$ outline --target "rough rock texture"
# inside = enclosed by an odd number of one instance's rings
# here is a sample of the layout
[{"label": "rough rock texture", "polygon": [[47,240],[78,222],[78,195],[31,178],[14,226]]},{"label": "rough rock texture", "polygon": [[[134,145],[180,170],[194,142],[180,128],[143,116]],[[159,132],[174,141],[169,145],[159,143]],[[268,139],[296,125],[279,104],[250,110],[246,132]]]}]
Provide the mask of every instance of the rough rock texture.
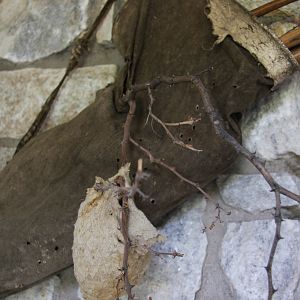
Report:
[{"label": "rough rock texture", "polygon": [[[252,222],[232,223],[228,224],[228,228],[224,238],[222,248],[220,253],[221,263],[225,271],[237,293],[237,299],[262,300],[267,299],[267,275],[264,267],[266,266],[275,228],[274,221],[261,220]],[[274,299],[281,299],[290,300],[294,299],[293,293],[298,284],[300,273],[298,268],[300,261],[300,228],[299,221],[293,221],[287,220],[283,222],[282,233],[285,239],[280,241],[274,260],[274,284],[278,291],[275,295]]]},{"label": "rough rock texture", "polygon": [[[275,204],[274,201],[274,194],[270,192],[269,186],[260,174],[244,175],[233,174],[228,177],[222,176],[218,183],[222,199],[224,200],[226,204],[236,208],[240,208],[251,213],[273,208]],[[300,191],[295,180],[291,174],[276,174],[272,173],[273,177],[281,184],[290,190],[299,195]],[[290,206],[295,205],[295,201],[291,200],[284,196],[281,197],[283,207],[284,206]]]},{"label": "rough rock texture", "polygon": [[243,143],[250,151],[255,152],[262,158],[268,161],[282,159],[289,159],[300,155],[300,140],[299,136],[300,128],[300,87],[299,83],[300,77],[300,72],[296,72],[292,77],[287,80],[283,85],[273,92],[267,100],[265,104],[261,105],[258,110],[253,111],[248,117],[242,127],[243,137]]},{"label": "rough rock texture", "polygon": [[[262,17],[258,18],[258,20],[265,24],[278,36],[280,36],[299,25],[300,21],[300,4],[297,0],[296,2],[292,3],[281,8]],[[251,10],[256,8],[266,3],[271,2],[268,0],[238,0],[239,3],[243,5],[246,9]]]},{"label": "rough rock texture", "polygon": [[[122,268],[124,251],[124,238],[120,229],[120,213],[121,207],[119,203],[119,192],[114,185],[116,179],[120,177],[124,179],[125,187],[130,187],[129,170],[129,163],[119,170],[117,174],[106,181],[101,178],[97,177],[95,186],[101,190],[96,191],[94,187],[87,190],[87,195],[85,200],[80,206],[77,220],[75,224],[73,249],[74,272],[80,286],[81,292],[85,300],[110,300],[118,297],[118,279],[121,275],[120,269]],[[128,276],[131,283],[136,284],[140,281],[144,273],[148,266],[150,254],[148,248],[151,248],[155,242],[161,240],[159,233],[141,211],[137,209],[132,199],[128,198],[129,217],[128,230],[130,241],[135,247],[131,248],[129,252],[128,263],[130,267],[128,270]],[[124,294],[126,290],[120,290],[123,286],[123,281],[121,281],[119,287],[120,294]]]},{"label": "rough rock texture", "polygon": [[[5,298],[5,300],[53,300],[57,299],[58,295],[57,290],[60,285],[60,280],[57,276],[53,276],[52,278],[41,283],[25,291]],[[65,299],[61,298],[61,300]]]},{"label": "rough rock texture", "polygon": [[[19,138],[23,136],[40,110],[41,106],[58,83],[64,74],[64,69],[26,69],[18,71],[4,71],[0,72],[0,87],[1,93],[0,104],[1,108],[0,115],[0,138],[6,137],[15,138]],[[112,65],[88,67],[76,70],[65,83],[53,107],[50,117],[45,123],[43,128],[47,129],[70,120],[86,107],[94,101],[97,90],[104,88],[108,84],[113,82],[116,74],[116,66]]]},{"label": "rough rock texture", "polygon": [[39,1],[29,0],[19,0],[15,1],[5,0],[0,1],[0,17],[1,21],[0,28],[0,37],[1,41],[0,52],[0,57],[16,62],[30,62],[50,55],[66,48],[87,26],[99,11],[105,0],[50,0]]},{"label": "rough rock texture", "polygon": [[153,299],[174,299],[187,300],[194,299],[195,294],[201,284],[202,270],[203,263],[206,255],[207,239],[205,234],[201,233],[203,226],[202,217],[206,204],[202,197],[198,197],[192,198],[173,214],[164,226],[160,227],[160,231],[167,240],[159,246],[154,248],[162,252],[175,250],[184,254],[184,257],[174,259],[170,257],[152,257],[149,268],[146,272],[142,282],[133,289],[134,292],[139,299],[148,299],[147,297],[152,296]]}]

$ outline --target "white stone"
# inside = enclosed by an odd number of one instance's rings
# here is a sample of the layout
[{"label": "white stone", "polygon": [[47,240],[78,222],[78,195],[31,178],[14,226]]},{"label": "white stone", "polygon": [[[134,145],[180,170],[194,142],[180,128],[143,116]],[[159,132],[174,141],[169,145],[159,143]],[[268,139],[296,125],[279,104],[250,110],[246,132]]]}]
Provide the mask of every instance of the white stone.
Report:
[{"label": "white stone", "polygon": [[153,256],[151,263],[140,285],[136,286],[133,290],[137,298],[142,300],[146,299],[150,296],[155,300],[166,299],[187,300],[194,299],[195,295],[201,284],[202,267],[206,254],[207,240],[206,235],[202,233],[203,224],[201,218],[206,205],[205,201],[198,197],[196,199],[190,200],[183,205],[175,214],[171,216],[167,223],[160,229],[161,233],[167,238],[166,242],[154,249],[162,251],[170,251],[175,250],[184,254],[184,258],[159,257]]},{"label": "white stone", "polygon": [[[225,203],[233,207],[242,209],[252,213],[265,210],[270,209],[275,207],[275,198],[274,193],[270,192],[270,187],[261,174],[245,175],[240,175],[234,174],[227,176],[221,176],[217,182],[221,196]],[[287,174],[272,174],[274,179],[280,184],[294,193],[299,194],[299,190],[293,176]],[[284,196],[281,196],[282,206],[292,206],[298,203]]]},{"label": "white stone", "polygon": [[258,156],[269,161],[271,160],[284,159],[300,155],[300,87],[299,83],[300,79],[300,73],[296,72],[289,81],[273,92],[272,96],[264,105],[260,106],[258,111],[252,113],[242,127],[243,139],[243,143],[246,148],[252,152],[256,152]]},{"label": "white stone", "polygon": [[[1,121],[0,126],[0,138],[8,137],[13,138],[19,138],[23,136],[31,125],[46,99],[58,83],[64,73],[64,69],[24,69],[15,71],[4,71],[0,72],[0,88],[1,92],[0,105],[0,117]],[[74,71],[67,80],[57,98],[52,111],[43,129],[47,129],[70,120],[80,112],[84,108],[94,101],[95,97],[96,91],[103,88],[114,81],[116,70],[116,65],[105,65],[99,66],[81,68]]]},{"label": "white stone", "polygon": [[103,25],[99,27],[98,31],[97,29],[96,38],[98,43],[103,43],[111,41],[112,37],[113,20],[114,14],[114,5],[113,5],[103,22]]},{"label": "white stone", "polygon": [[56,276],[54,276],[49,279],[43,282],[38,284],[33,287],[21,292],[5,298],[5,300],[57,300],[58,298],[57,290],[60,284],[60,279]]},{"label": "white stone", "polygon": [[[267,299],[267,274],[265,269],[268,259],[275,231],[275,225],[273,220],[261,220],[257,221],[238,223],[232,223],[228,224],[227,231],[224,237],[222,247],[220,253],[221,265],[235,290],[237,295],[236,299],[261,300]],[[274,286],[279,290],[272,299],[281,300],[279,299],[291,300],[296,299],[293,294],[298,284],[300,272],[299,266],[300,262],[300,230],[299,221],[286,220],[282,224],[281,234],[285,238],[279,242],[273,265],[273,276]]]},{"label": "white stone", "polygon": [[16,62],[33,61],[65,49],[87,26],[88,15],[87,15],[89,0],[46,0],[42,1],[26,0],[2,0],[0,3],[0,17],[1,21],[0,28],[0,37],[1,41],[0,52],[0,57]]}]

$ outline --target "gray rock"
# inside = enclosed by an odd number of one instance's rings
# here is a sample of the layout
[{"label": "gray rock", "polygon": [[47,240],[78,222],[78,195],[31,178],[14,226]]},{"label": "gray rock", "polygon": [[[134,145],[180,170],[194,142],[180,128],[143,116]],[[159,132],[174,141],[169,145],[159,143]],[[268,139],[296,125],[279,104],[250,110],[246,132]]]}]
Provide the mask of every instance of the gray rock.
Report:
[{"label": "gray rock", "polygon": [[[246,175],[240,175],[235,174],[227,176],[221,176],[217,182],[221,196],[225,203],[233,207],[242,209],[248,212],[255,213],[255,212],[267,210],[275,207],[275,198],[274,193],[270,192],[270,188],[264,178],[260,174]],[[299,194],[299,190],[293,176],[287,173],[285,174],[272,174],[275,180],[286,188],[298,194]],[[296,202],[284,196],[281,196],[282,206],[292,206],[296,204]]]},{"label": "gray rock", "polygon": [[16,62],[30,62],[50,55],[58,52],[66,48],[92,21],[106,1],[104,0],[49,0],[42,1],[26,0],[18,0],[16,1],[4,0],[0,2],[0,17],[1,21],[0,28],[0,37],[1,41],[0,52],[0,57]]},{"label": "gray rock", "polygon": [[258,111],[252,112],[242,127],[243,135],[243,143],[246,147],[249,150],[257,153],[257,155],[268,161],[273,160],[294,158],[292,157],[300,155],[300,87],[299,83],[300,77],[300,73],[296,72],[289,80],[276,90],[264,105],[260,106]]},{"label": "gray rock", "polygon": [[114,14],[114,5],[113,5],[110,11],[107,15],[104,21],[102,27],[101,25],[97,31],[96,36],[96,38],[98,43],[106,43],[111,41],[112,37],[113,18]]},{"label": "gray rock", "polygon": [[5,298],[5,300],[57,300],[58,293],[57,292],[58,288],[60,284],[60,279],[56,276],[54,276],[49,279],[41,283],[36,285],[33,287],[21,292]]},{"label": "gray rock", "polygon": [[[13,138],[19,138],[24,135],[40,110],[42,105],[52,91],[56,86],[63,75],[65,69],[25,69],[14,71],[4,71],[0,72],[0,88],[1,92],[0,105],[1,109],[0,114],[0,138],[8,137]],[[43,130],[47,129],[68,121],[71,119],[87,106],[94,101],[95,97],[96,91],[103,88],[108,84],[114,81],[116,70],[116,66],[112,65],[103,65],[78,69],[68,78],[56,100],[49,118],[44,125]]]},{"label": "gray rock", "polygon": [[[275,231],[275,225],[273,220],[261,220],[257,221],[240,223],[233,223],[229,224],[225,235],[220,253],[221,264],[232,285],[235,289],[237,294],[237,299],[262,300],[267,299],[267,275],[264,267],[266,266]],[[279,242],[273,265],[273,275],[274,285],[278,290],[273,299],[281,299],[290,300],[294,299],[294,292],[297,287],[300,277],[300,271],[298,267],[300,262],[300,227],[298,221],[286,220],[282,225],[282,236],[285,238]]]},{"label": "gray rock", "polygon": [[[167,238],[166,242],[154,249],[161,251],[170,251],[175,250],[184,254],[184,258],[161,257],[153,256],[149,268],[146,272],[145,276],[142,280],[141,284],[136,286],[133,290],[138,299],[146,299],[150,296],[154,299],[174,299],[187,300],[194,299],[196,291],[199,289],[201,283],[202,267],[206,254],[207,240],[206,235],[201,233],[203,226],[201,216],[206,205],[205,201],[198,197],[196,199],[190,200],[183,205],[175,214],[171,216],[167,223],[160,229],[161,233]],[[121,299],[127,299],[126,297]]]}]

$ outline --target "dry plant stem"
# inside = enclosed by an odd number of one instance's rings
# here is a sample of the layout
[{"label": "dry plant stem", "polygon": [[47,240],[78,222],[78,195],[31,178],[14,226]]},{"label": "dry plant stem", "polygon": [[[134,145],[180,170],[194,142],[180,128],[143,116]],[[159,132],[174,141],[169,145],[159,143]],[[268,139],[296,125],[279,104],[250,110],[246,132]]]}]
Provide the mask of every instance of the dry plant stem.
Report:
[{"label": "dry plant stem", "polygon": [[267,170],[264,165],[254,154],[249,151],[238,142],[231,134],[227,132],[225,124],[223,119],[219,113],[215,108],[212,103],[209,95],[207,90],[201,81],[198,77],[193,77],[192,81],[198,89],[202,97],[204,107],[207,112],[216,132],[219,136],[233,147],[237,152],[241,154],[247,159],[255,166],[265,179],[269,185],[272,191],[277,190],[282,194],[300,203],[300,196],[284,188],[277,183],[272,176]]},{"label": "dry plant stem", "polygon": [[174,137],[174,136],[167,127],[164,122],[155,115],[152,112],[152,104],[153,104],[155,100],[154,98],[150,87],[148,87],[148,94],[150,98],[149,112],[149,116],[159,124],[162,126],[166,133],[172,141],[173,143],[178,145],[191,151],[200,152],[204,150],[197,149],[192,146],[193,145],[186,144],[183,142]]},{"label": "dry plant stem", "polygon": [[[125,193],[125,195],[121,192],[122,207],[121,208],[121,221],[120,228],[123,238],[124,247],[123,260],[121,271],[121,275],[124,283],[124,288],[128,296],[128,299],[132,300],[134,297],[132,293],[132,286],[129,281],[128,274],[128,264],[129,250],[131,246],[131,243],[128,232],[129,216],[129,212],[128,197]],[[124,180],[123,178],[117,178],[116,183],[116,184],[122,188],[125,187]],[[119,278],[116,286],[117,290],[119,290],[119,286],[120,280]]]},{"label": "dry plant stem", "polygon": [[292,48],[300,45],[300,27],[298,27],[292,30],[291,30],[280,37],[281,41],[285,44],[286,47],[290,49]]},{"label": "dry plant stem", "polygon": [[[276,232],[273,241],[266,269],[268,277],[268,299],[270,300],[276,291],[273,286],[272,273],[272,264],[278,243],[281,238],[280,232],[282,219],[281,212],[281,208],[280,193],[300,203],[300,196],[286,189],[277,183],[265,167],[263,162],[252,153],[245,148],[226,130],[226,126],[224,121],[218,110],[214,107],[213,102],[207,90],[198,76],[193,76],[187,75],[185,76],[160,77],[148,83],[136,85],[132,87],[123,100],[128,102],[131,96],[138,91],[155,88],[162,83],[170,84],[174,84],[186,82],[191,82],[196,86],[202,98],[205,110],[209,117],[217,135],[233,147],[237,152],[241,154],[255,166],[270,186],[272,192],[275,192],[276,203],[275,216]],[[154,157],[152,153],[137,142],[131,137],[129,137],[129,141],[149,157],[150,162],[157,164],[167,169],[183,181],[193,186],[208,198],[210,198],[199,186],[198,184],[186,178],[176,171],[176,169],[161,160]],[[151,114],[151,106],[148,113]],[[150,99],[152,104],[154,101]]]},{"label": "dry plant stem", "polygon": [[131,137],[130,137],[129,141],[141,151],[149,157],[150,162],[161,166],[162,167],[168,170],[181,180],[191,185],[192,186],[204,195],[206,198],[211,200],[211,197],[200,187],[198,183],[192,181],[180,174],[175,168],[176,167],[171,166],[159,159],[155,158],[149,150],[145,148],[137,142]]},{"label": "dry plant stem", "polygon": [[281,204],[280,193],[277,189],[273,192],[275,193],[276,203],[275,213],[274,216],[276,228],[275,230],[275,234],[271,248],[268,261],[266,268],[266,269],[268,276],[268,300],[272,300],[272,298],[273,294],[277,291],[274,287],[272,279],[272,270],[273,262],[278,243],[280,239],[282,239],[280,232],[281,232],[282,217],[281,212]]},{"label": "dry plant stem", "polygon": [[296,0],[276,0],[265,4],[251,11],[251,14],[257,17],[259,17],[269,13],[279,8],[289,4],[298,1]]},{"label": "dry plant stem", "polygon": [[[280,193],[284,193],[282,189],[276,182],[271,175],[265,168],[263,164],[252,154],[246,149],[232,136],[227,132],[225,128],[225,124],[220,114],[213,105],[210,97],[207,90],[199,78],[194,78],[193,82],[196,86],[201,94],[205,110],[209,116],[217,134],[228,143],[234,147],[238,153],[240,153],[250,161],[259,171],[263,176],[270,186],[271,190],[275,192],[276,204],[275,217],[276,231],[271,249],[269,256],[268,263],[266,269],[268,277],[268,299],[271,300],[273,295],[276,291],[273,286],[272,273],[272,265],[274,257],[278,243],[281,238],[280,233],[282,219],[281,212],[281,208]],[[300,196],[296,195],[295,194],[296,198],[300,198]]]},{"label": "dry plant stem", "polygon": [[136,107],[136,103],[134,100],[130,100],[129,103],[129,110],[124,126],[124,130],[123,139],[121,145],[121,157],[122,165],[123,165],[128,161],[127,154],[127,150],[129,142],[130,134],[130,130],[133,118],[134,118]]},{"label": "dry plant stem", "polygon": [[78,66],[79,60],[87,46],[89,40],[95,31],[98,27],[103,21],[111,8],[113,4],[116,0],[108,0],[93,23],[90,28],[83,32],[82,36],[78,38],[77,42],[72,50],[72,54],[70,58],[69,62],[64,75],[59,83],[46,100],[41,109],[39,113],[30,127],[23,137],[21,139],[18,144],[14,155],[18,152],[36,135],[37,135],[49,113],[58,93],[66,79],[73,70]]},{"label": "dry plant stem", "polygon": [[200,118],[195,118],[197,119],[191,118],[190,120],[180,122],[170,123],[168,122],[164,122],[165,125],[171,127],[187,125],[193,126],[194,125],[202,119]]},{"label": "dry plant stem", "polygon": [[172,256],[173,258],[178,257],[182,257],[185,255],[182,253],[180,253],[174,250],[175,251],[169,252],[163,252],[157,251],[151,248],[147,248],[153,255],[158,256]]}]

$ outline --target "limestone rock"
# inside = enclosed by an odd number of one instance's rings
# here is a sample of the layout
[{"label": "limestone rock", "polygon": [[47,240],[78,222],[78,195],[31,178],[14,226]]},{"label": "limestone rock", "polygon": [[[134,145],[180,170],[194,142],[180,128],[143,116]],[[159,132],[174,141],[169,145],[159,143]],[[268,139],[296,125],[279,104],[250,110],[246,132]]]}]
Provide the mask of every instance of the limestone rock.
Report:
[{"label": "limestone rock", "polygon": [[[270,192],[270,188],[261,174],[241,175],[234,174],[227,177],[223,176],[217,181],[222,198],[225,202],[227,204],[236,208],[239,208],[252,213],[265,210],[270,209],[275,207],[275,194]],[[299,190],[293,176],[289,174],[272,174],[276,181],[286,188],[298,194],[299,194]],[[292,206],[296,204],[296,202],[284,196],[281,197],[282,202],[282,206]]]},{"label": "limestone rock", "polygon": [[243,138],[243,144],[252,152],[256,152],[258,156],[268,161],[273,160],[294,158],[292,157],[300,155],[300,140],[299,136],[300,128],[300,87],[299,83],[300,77],[300,72],[296,72],[280,87],[269,97],[264,105],[261,105],[258,110],[252,112],[242,126]]},{"label": "limestone rock", "polygon": [[92,20],[95,14],[99,12],[100,8],[105,2],[105,0],[71,0],[46,0],[42,1],[26,0],[18,0],[14,1],[6,0],[0,1],[0,17],[1,21],[0,28],[0,37],[1,41],[0,52],[0,57],[16,62],[30,62],[50,55],[66,48],[87,26]]},{"label": "limestone rock", "polygon": [[[0,72],[0,87],[1,93],[0,104],[1,108],[0,115],[0,137],[19,138],[24,135],[40,110],[44,102],[63,76],[65,69],[24,69],[15,71],[4,71]],[[114,81],[116,70],[116,65],[102,65],[104,66],[87,67],[78,69],[72,73],[64,85],[55,102],[50,117],[45,123],[43,129],[47,129],[70,120],[86,107],[94,101],[97,90],[104,88],[105,86]]]},{"label": "limestone rock", "polygon": [[[118,296],[117,289],[118,279],[121,275],[122,264],[124,253],[124,239],[120,230],[120,208],[118,193],[111,185],[118,176],[124,178],[126,187],[130,186],[129,173],[129,164],[120,169],[117,175],[106,181],[100,178],[96,178],[96,182],[104,188],[100,191],[96,191],[94,188],[88,189],[86,199],[81,205],[79,210],[78,217],[75,225],[73,251],[74,271],[82,292],[84,299],[89,300],[109,300],[114,299]],[[156,242],[160,240],[160,236],[155,228],[149,221],[141,211],[137,209],[132,199],[129,199],[129,223],[128,227],[129,235],[132,244],[137,246],[131,248],[129,254],[128,268],[129,279],[132,284],[136,284],[141,279],[147,267],[149,260],[149,248]],[[119,286],[123,287],[123,281],[121,281]],[[123,295],[124,290],[121,291]]]},{"label": "limestone rock", "polygon": [[60,284],[60,279],[56,276],[54,276],[50,279],[46,280],[41,283],[38,284],[33,287],[26,290],[5,298],[5,300],[52,300],[57,299],[57,288],[58,288]]},{"label": "limestone rock", "polygon": [[116,5],[113,5],[103,22],[102,26],[100,26],[96,34],[96,38],[98,43],[106,43],[110,41],[111,41],[112,37],[113,18],[114,14],[114,6]]},{"label": "limestone rock", "polygon": [[[221,264],[225,273],[236,291],[237,299],[262,300],[267,299],[267,274],[265,270],[275,231],[275,227],[274,220],[261,220],[257,221],[238,223],[232,223],[228,225],[220,253]],[[274,286],[279,290],[273,297],[277,300],[281,299],[290,300],[296,299],[293,294],[299,282],[300,272],[298,267],[300,262],[300,230],[299,221],[285,220],[282,224],[282,236],[285,238],[279,242],[273,265],[273,276]]]},{"label": "limestone rock", "polygon": [[133,290],[138,299],[146,299],[150,296],[154,299],[166,299],[187,300],[194,299],[195,295],[201,284],[202,268],[206,254],[207,240],[206,235],[201,232],[204,226],[201,218],[206,206],[205,200],[198,196],[189,200],[178,210],[170,218],[165,225],[158,229],[166,238],[166,242],[154,248],[162,252],[175,250],[184,254],[182,258],[161,257],[153,256],[141,284],[136,286]]}]

